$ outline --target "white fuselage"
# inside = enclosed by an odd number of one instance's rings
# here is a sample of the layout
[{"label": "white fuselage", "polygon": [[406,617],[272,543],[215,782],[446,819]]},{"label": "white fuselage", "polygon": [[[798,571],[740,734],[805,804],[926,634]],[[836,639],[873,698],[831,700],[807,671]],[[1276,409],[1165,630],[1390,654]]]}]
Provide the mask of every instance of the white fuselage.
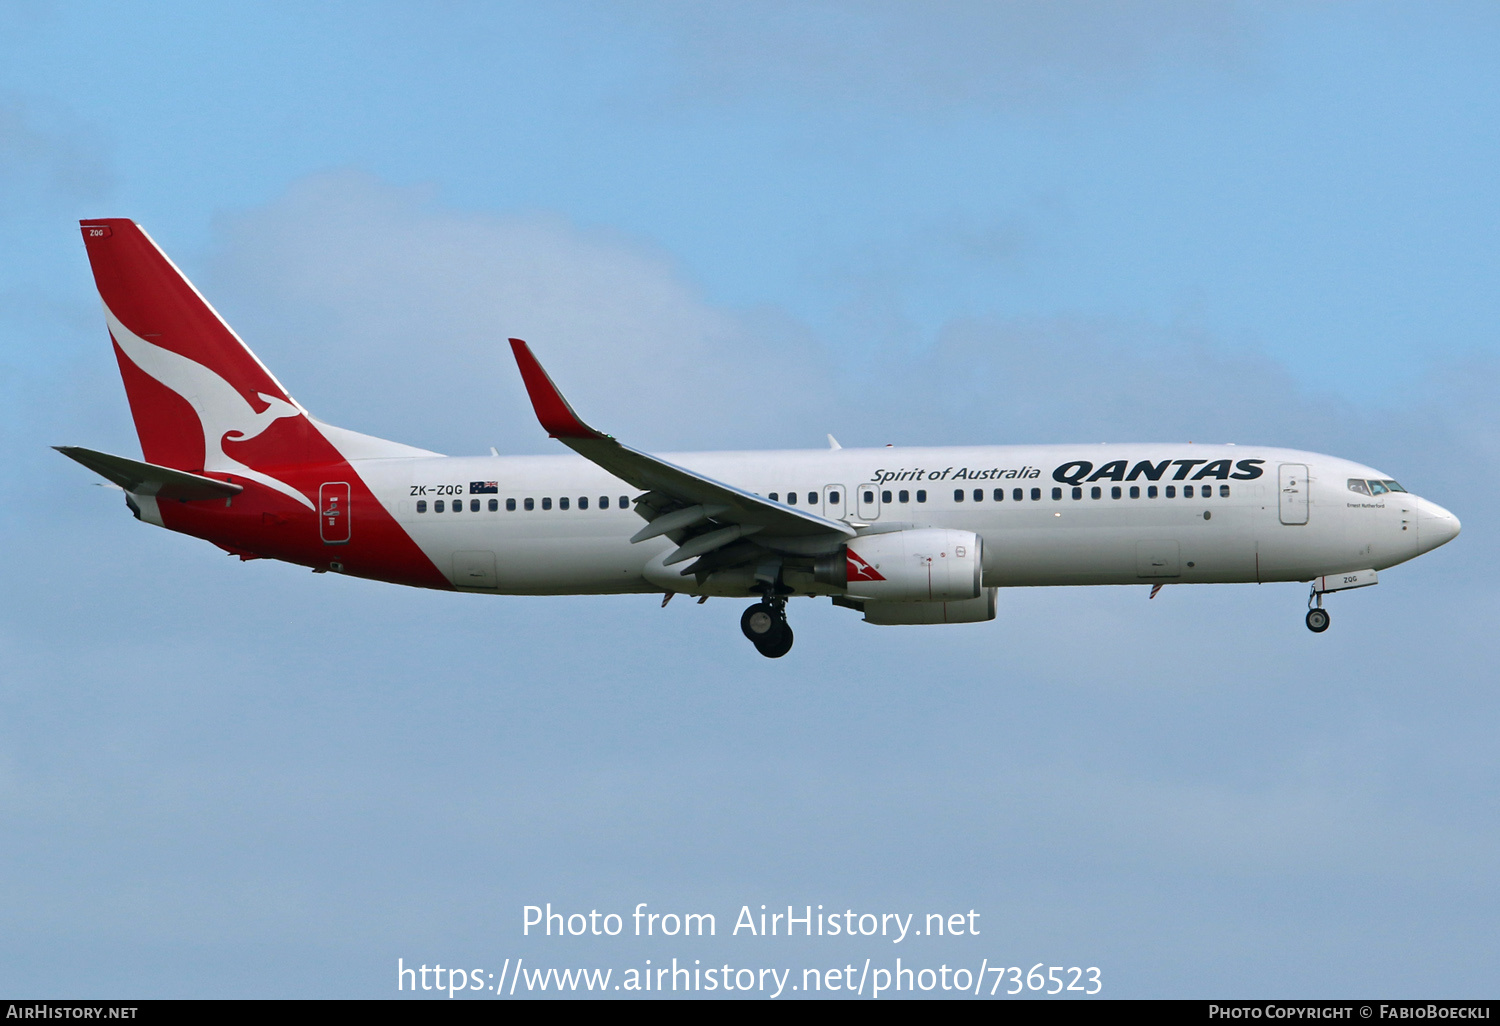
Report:
[{"label": "white fuselage", "polygon": [[[916,527],[956,528],[982,536],[985,587],[1068,585],[1305,581],[1321,575],[1392,566],[1445,542],[1457,533],[1457,520],[1435,504],[1398,490],[1369,496],[1349,489],[1350,479],[1389,479],[1370,467],[1316,453],[1263,447],[1165,444],[897,448],[668,454],[667,461],[786,504],[852,525],[862,534]],[[638,492],[580,456],[446,457],[357,460],[353,465],[389,512],[458,589],[507,594],[570,594],[674,591],[742,595],[753,581],[723,574],[701,583],[660,562],[675,544],[663,536],[633,545],[628,539],[644,524],[629,505]],[[799,594],[838,594],[801,573],[786,581]]]}]

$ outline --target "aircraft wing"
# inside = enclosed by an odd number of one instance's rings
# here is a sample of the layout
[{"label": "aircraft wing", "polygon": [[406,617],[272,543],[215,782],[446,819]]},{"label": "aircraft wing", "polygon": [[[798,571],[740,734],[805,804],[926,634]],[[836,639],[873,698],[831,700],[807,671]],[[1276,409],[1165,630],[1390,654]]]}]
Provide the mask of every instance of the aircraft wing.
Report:
[{"label": "aircraft wing", "polygon": [[56,450],[95,472],[128,492],[168,499],[198,500],[233,497],[244,490],[241,485],[75,446],[53,446]]},{"label": "aircraft wing", "polygon": [[647,493],[637,500],[637,511],[650,522],[631,541],[666,535],[679,543],[679,549],[667,558],[668,565],[717,551],[753,534],[759,546],[775,549],[782,540],[795,547],[822,537],[835,542],[855,536],[855,530],[847,524],[773,502],[756,494],[665,461],[625,445],[585,424],[572,409],[523,340],[509,339],[517,364],[541,425],[555,438],[608,472]]}]

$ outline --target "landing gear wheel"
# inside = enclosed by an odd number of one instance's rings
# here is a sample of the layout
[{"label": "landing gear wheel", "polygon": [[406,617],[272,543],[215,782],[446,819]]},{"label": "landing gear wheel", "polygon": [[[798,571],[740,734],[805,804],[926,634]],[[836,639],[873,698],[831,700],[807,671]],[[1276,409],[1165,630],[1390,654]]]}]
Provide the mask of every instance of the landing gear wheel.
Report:
[{"label": "landing gear wheel", "polygon": [[742,615],[741,630],[761,654],[769,658],[781,658],[791,649],[793,642],[793,633],[785,618],[784,602],[762,601],[748,607]]},{"label": "landing gear wheel", "polygon": [[741,628],[746,638],[758,645],[774,637],[777,632],[777,625],[785,622],[770,603],[761,602],[747,608],[742,615]]},{"label": "landing gear wheel", "polygon": [[1306,617],[1306,625],[1311,632],[1321,633],[1327,630],[1330,624],[1330,617],[1327,611],[1319,607],[1308,610]]},{"label": "landing gear wheel", "polygon": [[789,652],[792,647],[794,638],[792,629],[784,620],[779,623],[779,629],[773,637],[763,641],[755,641],[755,646],[762,655],[768,658],[780,658]]}]

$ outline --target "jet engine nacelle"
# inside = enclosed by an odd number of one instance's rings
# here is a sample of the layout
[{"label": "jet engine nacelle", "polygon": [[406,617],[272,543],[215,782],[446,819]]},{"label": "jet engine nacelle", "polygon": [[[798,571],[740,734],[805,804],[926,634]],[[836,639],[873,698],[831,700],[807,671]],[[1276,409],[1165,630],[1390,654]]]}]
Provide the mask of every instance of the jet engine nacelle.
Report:
[{"label": "jet engine nacelle", "polygon": [[897,531],[859,537],[819,563],[814,574],[820,582],[844,587],[849,598],[885,602],[950,602],[977,598],[981,595],[982,541],[974,532],[934,528]]}]

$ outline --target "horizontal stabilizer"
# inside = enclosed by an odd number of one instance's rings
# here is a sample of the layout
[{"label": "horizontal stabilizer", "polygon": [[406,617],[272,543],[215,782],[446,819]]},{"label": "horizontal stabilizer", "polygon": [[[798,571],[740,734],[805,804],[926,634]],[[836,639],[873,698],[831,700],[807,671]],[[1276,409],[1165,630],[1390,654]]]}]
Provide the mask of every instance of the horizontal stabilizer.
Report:
[{"label": "horizontal stabilizer", "polygon": [[54,446],[55,449],[130,493],[169,499],[200,500],[233,497],[244,490],[241,485],[75,446]]}]

